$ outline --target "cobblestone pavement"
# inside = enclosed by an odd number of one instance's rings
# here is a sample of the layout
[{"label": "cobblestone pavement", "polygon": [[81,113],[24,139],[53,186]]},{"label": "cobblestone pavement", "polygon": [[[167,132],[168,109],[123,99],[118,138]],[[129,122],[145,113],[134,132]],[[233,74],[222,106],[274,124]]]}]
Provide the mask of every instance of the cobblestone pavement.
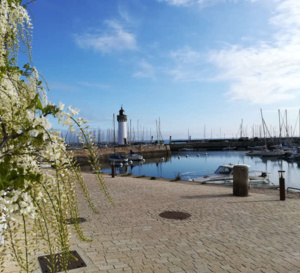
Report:
[{"label": "cobblestone pavement", "polygon": [[[72,249],[77,250],[87,263],[88,268],[69,271],[90,273],[103,272],[113,273],[126,272],[139,272],[143,273],[154,272],[204,272],[300,272],[300,198],[294,198],[288,197],[286,201],[279,201],[279,194],[276,190],[271,191],[251,190],[249,197],[233,197],[231,187],[202,185],[188,182],[171,182],[146,178],[120,177],[113,178],[105,176],[109,191],[116,205],[111,205],[103,196],[91,174],[84,174],[96,206],[101,209],[101,214],[94,215],[79,197],[80,216],[88,220],[82,224],[84,233],[87,237],[92,238],[92,242],[80,242],[76,237],[72,236]],[[173,220],[161,218],[159,214],[166,210],[187,212],[192,215],[188,220]]]}]

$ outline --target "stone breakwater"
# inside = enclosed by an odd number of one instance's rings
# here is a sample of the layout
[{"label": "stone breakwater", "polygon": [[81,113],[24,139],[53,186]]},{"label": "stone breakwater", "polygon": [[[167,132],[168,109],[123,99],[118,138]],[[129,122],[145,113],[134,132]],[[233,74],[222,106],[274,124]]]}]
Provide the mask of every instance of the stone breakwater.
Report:
[{"label": "stone breakwater", "polygon": [[[100,161],[104,161],[108,160],[109,156],[113,154],[129,154],[131,149],[134,152],[141,154],[144,156],[150,157],[154,157],[170,155],[171,151],[170,149],[170,145],[135,145],[133,146],[124,146],[109,148],[98,148],[97,151],[97,156],[98,154]],[[87,162],[87,153],[88,152],[83,149],[79,150],[72,150],[73,153],[79,164],[86,164]]]}]

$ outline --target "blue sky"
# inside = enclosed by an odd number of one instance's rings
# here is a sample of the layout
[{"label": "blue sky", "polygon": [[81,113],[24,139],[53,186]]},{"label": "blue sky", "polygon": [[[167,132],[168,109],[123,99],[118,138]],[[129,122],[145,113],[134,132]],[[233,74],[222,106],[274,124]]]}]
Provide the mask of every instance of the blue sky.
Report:
[{"label": "blue sky", "polygon": [[[76,0],[37,0],[30,8],[34,17],[33,48],[33,56],[34,64],[47,80],[50,90],[48,95],[51,102],[57,103],[61,102],[80,109],[80,116],[88,118],[91,128],[111,129],[113,113],[118,114],[121,104],[136,130],[138,120],[140,129],[151,131],[155,136],[156,122],[160,117],[163,138],[186,138],[189,131],[192,138],[202,138],[206,127],[206,137],[236,137],[242,118],[245,131],[251,136],[253,125],[261,124],[260,111],[262,107],[266,123],[274,129],[278,128],[278,109],[287,110],[289,125],[295,128],[298,116],[300,97],[300,0],[111,0],[107,1],[91,0],[80,1]],[[299,130],[297,126],[296,131],[298,136]]]}]

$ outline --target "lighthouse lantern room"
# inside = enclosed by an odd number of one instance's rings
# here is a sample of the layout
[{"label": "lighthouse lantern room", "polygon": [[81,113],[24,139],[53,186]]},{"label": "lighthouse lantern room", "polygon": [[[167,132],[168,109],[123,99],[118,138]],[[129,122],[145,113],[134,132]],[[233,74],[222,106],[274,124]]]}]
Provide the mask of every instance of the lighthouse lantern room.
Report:
[{"label": "lighthouse lantern room", "polygon": [[126,145],[127,143],[127,115],[124,114],[124,111],[122,107],[121,108],[119,112],[119,115],[117,116],[118,126],[118,145]]}]

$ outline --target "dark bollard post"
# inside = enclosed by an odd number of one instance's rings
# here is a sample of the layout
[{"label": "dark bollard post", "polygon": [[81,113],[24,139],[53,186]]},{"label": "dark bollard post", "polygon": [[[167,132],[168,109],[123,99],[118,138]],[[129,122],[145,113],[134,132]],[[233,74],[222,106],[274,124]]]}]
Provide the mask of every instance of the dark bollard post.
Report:
[{"label": "dark bollard post", "polygon": [[113,161],[111,164],[111,173],[113,179],[115,176],[115,166]]},{"label": "dark bollard post", "polygon": [[235,165],[233,169],[233,195],[236,196],[240,196],[244,197],[248,196],[249,182],[249,169],[247,165]]},{"label": "dark bollard post", "polygon": [[280,199],[281,201],[285,201],[285,182],[284,175],[285,171],[284,170],[280,170],[278,171],[279,175],[279,179],[280,193]]}]

